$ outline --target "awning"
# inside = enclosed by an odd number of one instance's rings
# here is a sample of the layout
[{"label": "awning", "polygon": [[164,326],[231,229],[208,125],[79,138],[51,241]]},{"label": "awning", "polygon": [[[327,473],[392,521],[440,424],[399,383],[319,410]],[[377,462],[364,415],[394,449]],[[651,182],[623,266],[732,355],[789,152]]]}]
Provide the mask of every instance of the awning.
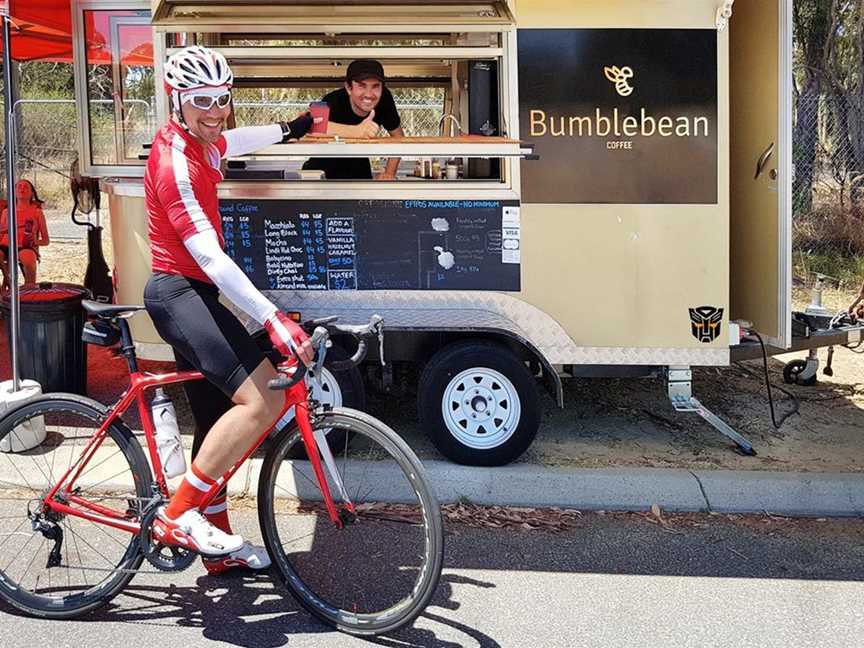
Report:
[{"label": "awning", "polygon": [[[42,60],[46,61],[71,63],[73,58],[71,0],[7,0],[14,25],[12,32],[12,59],[19,61]],[[106,44],[107,25],[101,26],[97,17],[95,23],[96,29],[90,30],[87,45],[87,59],[89,64],[110,64],[113,58],[110,49]],[[121,51],[122,62],[126,65],[152,65],[152,40],[149,26],[141,26],[141,37],[134,38],[135,46],[128,51]]]},{"label": "awning", "polygon": [[[6,4],[13,21],[11,54],[13,59],[18,61],[45,60],[57,62],[72,62],[72,41],[71,4],[70,0],[7,0]],[[0,43],[0,52],[2,52],[2,43]]]}]

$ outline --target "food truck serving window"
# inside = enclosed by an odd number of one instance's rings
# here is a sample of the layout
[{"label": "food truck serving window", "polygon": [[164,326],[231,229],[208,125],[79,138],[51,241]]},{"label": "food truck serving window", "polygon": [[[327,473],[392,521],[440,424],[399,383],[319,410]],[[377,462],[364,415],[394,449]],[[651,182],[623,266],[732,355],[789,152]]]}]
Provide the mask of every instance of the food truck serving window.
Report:
[{"label": "food truck serving window", "polygon": [[[434,0],[421,4],[380,0],[373,2],[276,1],[265,6],[239,1],[154,2],[158,77],[163,57],[193,43],[218,49],[229,60],[235,79],[233,126],[257,125],[273,119],[288,120],[315,101],[326,101],[331,112],[327,138],[307,139],[298,144],[278,145],[227,163],[229,180],[287,180],[352,182],[370,179],[407,182],[426,179],[487,184],[487,189],[518,190],[518,143],[512,130],[519,127],[515,96],[515,26],[507,2],[461,2]],[[344,94],[354,86],[345,82],[350,64],[359,59],[376,59],[383,66],[385,81],[379,102],[374,105],[376,123],[382,127],[374,137],[360,127],[361,115],[368,115],[371,109],[358,107],[358,97]],[[167,98],[157,98],[160,121],[168,115]]]}]

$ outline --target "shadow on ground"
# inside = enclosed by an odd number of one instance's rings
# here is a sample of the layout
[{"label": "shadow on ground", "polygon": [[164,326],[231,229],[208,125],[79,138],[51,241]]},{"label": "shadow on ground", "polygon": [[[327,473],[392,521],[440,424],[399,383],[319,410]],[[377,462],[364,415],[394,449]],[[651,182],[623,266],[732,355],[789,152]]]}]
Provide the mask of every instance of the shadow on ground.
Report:
[{"label": "shadow on ground", "polygon": [[[462,602],[479,598],[494,600],[499,576],[523,572],[523,597],[546,596],[550,593],[532,592],[532,573],[643,575],[708,578],[856,581],[864,579],[861,520],[793,520],[768,516],[694,515],[586,514],[570,529],[557,533],[511,529],[479,529],[459,524],[448,526],[445,571],[432,603],[414,626],[370,642],[384,646],[497,646],[501,644],[482,629],[459,622]],[[237,646],[273,648],[290,644],[292,635],[321,633],[322,638],[333,631],[314,620],[267,576],[203,577],[197,564],[186,572],[164,576],[139,575],[116,601],[83,619],[89,622],[143,624],[153,626],[200,628],[203,637]],[[7,605],[0,605],[1,610],[14,613]]]}]

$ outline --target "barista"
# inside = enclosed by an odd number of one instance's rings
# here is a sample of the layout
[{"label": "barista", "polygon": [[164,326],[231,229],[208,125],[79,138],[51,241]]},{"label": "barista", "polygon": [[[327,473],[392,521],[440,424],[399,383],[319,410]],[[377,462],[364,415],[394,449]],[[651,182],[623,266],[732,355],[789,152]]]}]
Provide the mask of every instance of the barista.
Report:
[{"label": "barista", "polygon": [[[392,137],[404,137],[400,119],[392,94],[385,86],[384,70],[379,61],[368,59],[357,59],[348,66],[344,87],[329,93],[321,99],[330,106],[327,134],[347,138],[375,138],[382,126]],[[311,158],[304,164],[303,169],[323,170],[327,179],[333,180],[356,179],[373,179],[370,161],[365,158]],[[388,158],[384,171],[374,176],[375,180],[395,180],[400,158]]]}]

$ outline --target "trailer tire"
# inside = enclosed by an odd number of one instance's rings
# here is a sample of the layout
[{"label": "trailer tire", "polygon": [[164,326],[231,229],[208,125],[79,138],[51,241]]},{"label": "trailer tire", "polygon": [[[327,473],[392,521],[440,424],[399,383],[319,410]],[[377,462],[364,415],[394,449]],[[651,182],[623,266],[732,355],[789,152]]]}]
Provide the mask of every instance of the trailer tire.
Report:
[{"label": "trailer tire", "polygon": [[464,341],[449,345],[435,354],[424,369],[419,382],[418,410],[421,426],[439,451],[449,459],[460,464],[482,466],[499,466],[512,462],[530,446],[536,435],[540,424],[540,405],[535,380],[522,360],[507,347],[490,341]]}]

